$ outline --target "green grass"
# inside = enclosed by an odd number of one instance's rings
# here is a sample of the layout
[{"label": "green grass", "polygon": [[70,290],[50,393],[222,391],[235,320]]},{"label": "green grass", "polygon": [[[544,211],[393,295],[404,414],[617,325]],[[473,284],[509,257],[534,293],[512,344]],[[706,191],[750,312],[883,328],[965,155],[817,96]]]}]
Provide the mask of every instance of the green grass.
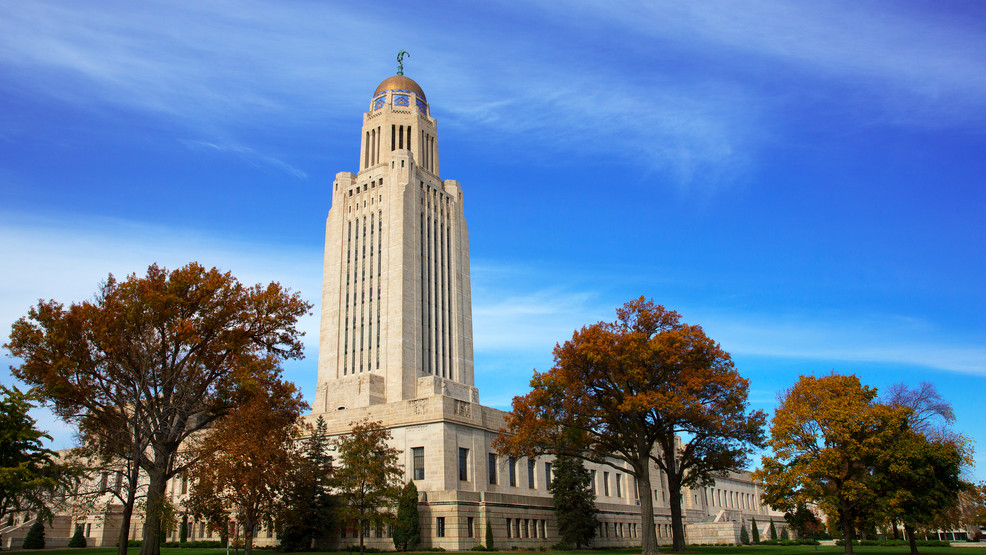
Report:
[{"label": "green grass", "polygon": [[[751,546],[689,546],[685,554],[690,555],[810,555],[815,553],[833,555],[841,554],[844,548],[836,546]],[[919,547],[919,553],[923,555],[986,555],[986,543],[981,547]],[[36,551],[41,555],[115,555],[116,548],[86,548],[82,549],[64,549]],[[871,546],[854,546],[854,553],[861,555],[909,555],[908,546],[883,547]],[[226,549],[206,548],[161,548],[162,555],[224,555]],[[641,553],[638,549],[622,549],[557,552],[550,551],[547,553],[578,555],[632,555]],[[505,555],[512,553],[540,553],[535,551],[514,551],[506,549],[499,552]],[[266,550],[254,550],[255,555],[273,555],[278,552]],[[127,555],[137,555],[140,548],[130,548]],[[669,548],[661,546],[661,554],[671,553]],[[32,551],[19,551],[23,555]],[[471,552],[464,552],[470,555],[476,555]]]}]

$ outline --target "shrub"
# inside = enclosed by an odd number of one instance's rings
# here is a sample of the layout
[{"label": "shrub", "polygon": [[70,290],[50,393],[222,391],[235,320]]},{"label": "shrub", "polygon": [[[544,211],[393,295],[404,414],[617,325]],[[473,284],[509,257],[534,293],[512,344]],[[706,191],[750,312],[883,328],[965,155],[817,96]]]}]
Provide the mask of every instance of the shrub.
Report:
[{"label": "shrub", "polygon": [[772,540],[776,540],[779,538],[778,537],[774,523],[772,519],[770,522],[769,531],[769,539]]},{"label": "shrub", "polygon": [[485,531],[486,551],[492,551],[497,550],[494,544],[494,539],[491,522],[489,518],[487,518],[485,527]]},{"label": "shrub", "polygon": [[45,546],[45,535],[44,526],[41,519],[39,517],[29,530],[24,540],[22,547],[24,549],[43,549]]},{"label": "shrub", "polygon": [[84,535],[83,531],[83,527],[81,524],[77,524],[73,535],[68,544],[68,548],[83,548],[87,547],[87,541]]},{"label": "shrub", "polygon": [[785,540],[789,540],[790,536],[789,532],[787,528],[785,528],[781,530],[780,539]]},{"label": "shrub", "polygon": [[740,538],[741,544],[746,545],[750,544],[750,539],[745,525],[741,526]]},{"label": "shrub", "polygon": [[758,525],[755,518],[751,519],[751,524],[752,544],[760,544],[760,536],[759,532]]}]

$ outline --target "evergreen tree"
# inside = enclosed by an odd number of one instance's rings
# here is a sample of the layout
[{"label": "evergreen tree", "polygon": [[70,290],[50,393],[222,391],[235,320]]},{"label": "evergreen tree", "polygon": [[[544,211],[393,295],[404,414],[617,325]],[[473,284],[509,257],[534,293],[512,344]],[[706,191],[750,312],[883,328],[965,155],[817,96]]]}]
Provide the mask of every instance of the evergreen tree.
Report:
[{"label": "evergreen tree", "polygon": [[184,515],[182,521],[180,525],[179,538],[179,543],[187,543],[189,529],[188,528],[188,517]]},{"label": "evergreen tree", "polygon": [[83,527],[80,523],[75,526],[74,536],[70,540],[67,547],[74,548],[87,548],[87,541],[84,535],[83,531]]},{"label": "evergreen tree", "polygon": [[790,536],[789,532],[787,528],[783,528],[781,532],[780,537],[782,540],[789,540]]},{"label": "evergreen tree", "polygon": [[311,549],[320,539],[328,536],[332,529],[334,520],[335,499],[330,493],[330,482],[332,470],[332,460],[329,455],[330,445],[325,420],[319,416],[310,436],[303,444],[303,457],[301,457],[290,481],[292,485],[285,494],[284,509],[280,518],[284,526],[280,535],[280,549],[288,552],[305,551]]},{"label": "evergreen tree", "polygon": [[769,538],[770,540],[774,540],[778,539],[778,538],[775,526],[773,521],[771,519],[769,529]]},{"label": "evergreen tree", "polygon": [[757,522],[754,517],[752,520],[751,518],[751,522],[752,544],[760,544],[760,536]]},{"label": "evergreen tree", "polygon": [[750,539],[745,525],[741,526],[740,538],[741,544],[746,545],[750,544]]},{"label": "evergreen tree", "polygon": [[44,549],[45,545],[45,531],[41,516],[39,516],[29,530],[24,540],[22,547],[24,549]]},{"label": "evergreen tree", "polygon": [[395,547],[398,551],[405,551],[414,550],[420,542],[420,523],[418,511],[418,494],[417,489],[413,481],[409,481],[402,490],[398,503],[397,519],[393,532],[393,540]]},{"label": "evergreen tree", "polygon": [[554,500],[559,530],[562,541],[580,548],[588,545],[595,535],[597,525],[596,516],[597,511],[594,501],[594,495],[591,489],[591,474],[584,466],[582,460],[576,457],[558,456],[552,466],[552,478],[549,488]]},{"label": "evergreen tree", "polygon": [[494,538],[491,521],[488,517],[486,520],[485,534],[485,538],[486,544],[485,546],[487,551],[491,551],[495,550],[494,542]]}]

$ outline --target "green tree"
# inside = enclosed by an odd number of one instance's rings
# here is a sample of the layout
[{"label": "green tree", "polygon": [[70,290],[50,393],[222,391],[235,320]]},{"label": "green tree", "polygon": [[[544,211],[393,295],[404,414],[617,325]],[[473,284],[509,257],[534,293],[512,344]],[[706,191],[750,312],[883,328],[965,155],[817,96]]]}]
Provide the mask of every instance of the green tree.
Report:
[{"label": "green tree", "polygon": [[788,524],[797,534],[801,538],[814,538],[822,528],[822,524],[811,510],[803,503],[798,503],[794,509],[786,512],[784,517]]},{"label": "green tree", "polygon": [[297,459],[298,464],[292,472],[287,491],[284,496],[283,508],[279,518],[283,528],[279,536],[281,549],[291,552],[309,550],[320,540],[328,536],[333,527],[335,506],[334,497],[331,493],[332,458],[329,453],[331,447],[324,418],[319,415],[314,427],[310,428],[310,434],[303,443],[302,457]]},{"label": "green tree", "polygon": [[24,510],[35,510],[44,513],[53,492],[58,488],[69,485],[76,473],[69,466],[59,462],[57,455],[52,451],[43,447],[43,439],[51,440],[50,436],[36,427],[37,422],[29,413],[38,397],[33,391],[21,392],[17,387],[0,386],[0,520],[9,513]]},{"label": "green tree", "polygon": [[845,553],[852,554],[853,525],[862,508],[877,502],[879,492],[873,471],[877,458],[892,446],[895,439],[906,429],[908,409],[875,403],[876,390],[862,385],[857,377],[833,374],[823,377],[803,376],[784,394],[772,420],[769,444],[774,453],[762,458],[763,468],[754,473],[754,478],[764,483],[764,500],[770,505],[787,511],[801,503],[817,502],[828,514],[837,516],[841,526]]},{"label": "green tree", "polygon": [[188,438],[207,428],[239,403],[249,385],[280,374],[280,361],[304,356],[297,318],[308,313],[311,305],[275,283],[245,287],[229,274],[193,263],[172,272],[152,264],[143,278],[133,274],[120,283],[111,274],[93,299],[66,307],[54,301],[42,301],[14,324],[7,348],[23,362],[12,369],[15,376],[38,389],[41,398],[51,401],[60,417],[79,423],[81,429],[109,428],[118,432],[112,443],[121,457],[134,459],[149,481],[141,555],[159,555],[167,481],[195,463],[195,457],[183,457],[178,450]]},{"label": "green tree", "polygon": [[749,535],[747,531],[746,525],[741,525],[740,540],[742,545],[746,545],[750,544],[750,539]]},{"label": "green tree", "polygon": [[35,520],[24,539],[22,546],[23,549],[44,549],[46,543],[45,540],[45,531],[42,517],[38,516]]},{"label": "green tree", "polygon": [[[554,349],[555,366],[546,373],[534,373],[529,394],[513,399],[513,409],[507,418],[507,430],[497,438],[496,445],[500,451],[531,456],[542,453],[577,455],[624,470],[636,477],[640,503],[642,552],[647,555],[658,552],[650,471],[652,461],[667,477],[674,551],[685,550],[682,505],[682,488],[712,484],[716,473],[742,467],[753,446],[761,445],[765,418],[763,411],[748,412],[748,381],[738,374],[729,355],[698,326],[681,323],[678,313],[641,298],[617,308],[617,322],[599,322],[574,333],[572,339]],[[682,445],[679,434],[687,434],[692,440]]]},{"label": "green tree", "polygon": [[487,551],[495,551],[494,538],[491,521],[488,517],[486,520],[485,533],[485,538],[486,544],[485,546]]},{"label": "green tree", "polygon": [[594,500],[595,496],[591,488],[591,475],[580,458],[561,455],[556,458],[552,466],[552,478],[548,489],[552,494],[559,531],[563,542],[581,548],[587,546],[595,536],[597,522],[596,517],[597,511]]},{"label": "green tree", "polygon": [[778,538],[774,522],[771,519],[769,529],[769,539],[772,540],[777,540]]},{"label": "green tree", "polygon": [[398,551],[413,551],[420,542],[420,522],[418,510],[418,491],[413,481],[408,481],[402,490],[398,501],[397,516],[393,531],[393,540],[395,547]]},{"label": "green tree", "polygon": [[337,491],[340,502],[339,509],[340,519],[345,523],[353,523],[359,535],[360,554],[365,553],[364,538],[365,529],[371,525],[393,523],[394,517],[390,507],[396,503],[401,493],[400,483],[403,472],[398,463],[400,451],[386,445],[391,438],[390,433],[382,427],[381,422],[364,421],[352,423],[352,432],[335,440],[334,445],[339,456],[339,466],[334,473],[332,481]]},{"label": "green tree", "polygon": [[68,547],[73,548],[83,548],[87,547],[87,541],[85,536],[83,532],[83,526],[80,524],[75,525],[74,533],[68,544]]},{"label": "green tree", "polygon": [[755,544],[760,544],[760,538],[759,527],[755,518],[752,518],[751,521],[752,543]]},{"label": "green tree", "polygon": [[785,540],[789,540],[790,538],[790,534],[788,528],[785,528],[781,530],[780,539]]}]

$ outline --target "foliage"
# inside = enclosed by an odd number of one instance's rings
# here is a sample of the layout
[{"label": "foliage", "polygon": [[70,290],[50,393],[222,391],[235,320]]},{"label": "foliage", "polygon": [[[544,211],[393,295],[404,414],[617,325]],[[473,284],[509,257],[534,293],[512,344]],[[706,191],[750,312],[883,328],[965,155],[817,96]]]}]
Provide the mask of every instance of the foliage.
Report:
[{"label": "foliage", "polygon": [[108,428],[117,432],[114,449],[132,459],[147,473],[149,484],[141,555],[158,555],[161,508],[167,481],[193,463],[195,458],[181,460],[178,447],[236,406],[250,384],[278,377],[280,360],[302,357],[303,347],[295,322],[312,306],[275,283],[244,287],[231,274],[192,263],[171,272],[152,264],[143,278],[133,274],[120,283],[111,274],[93,299],[66,307],[54,301],[42,301],[14,324],[7,348],[24,362],[12,369],[16,377],[38,388],[41,397],[52,402],[56,413],[86,429]]},{"label": "foliage", "polygon": [[81,524],[77,524],[74,529],[74,533],[68,544],[68,547],[73,548],[87,548],[87,541],[85,536],[83,532],[83,527]]},{"label": "foliage", "polygon": [[781,530],[780,539],[783,540],[790,540],[790,534],[787,527]]},{"label": "foliage", "polygon": [[304,551],[312,548],[317,541],[328,536],[333,527],[335,502],[331,490],[332,458],[329,454],[330,446],[325,421],[320,415],[303,444],[303,457],[297,459],[297,463],[284,496],[282,512],[279,519],[284,529],[279,536],[280,542],[279,549],[283,551]]},{"label": "foliage", "polygon": [[751,521],[752,543],[755,544],[760,544],[760,538],[759,527],[755,518],[752,518]]},{"label": "foliage", "polygon": [[413,481],[408,481],[402,490],[398,501],[397,516],[393,531],[393,542],[397,551],[414,551],[420,542],[420,522],[418,510],[418,494],[416,486]]},{"label": "foliage", "polygon": [[595,496],[591,488],[591,475],[580,458],[560,455],[555,460],[552,466],[552,478],[549,488],[553,498],[558,527],[562,542],[574,545],[578,549],[587,546],[595,536],[597,523],[596,516]]},{"label": "foliage", "polygon": [[750,538],[747,529],[746,525],[741,525],[740,539],[741,545],[746,545],[750,544]]},{"label": "foliage", "polygon": [[770,521],[769,532],[769,539],[772,540],[777,540],[778,538],[777,532],[773,520]]},{"label": "foliage", "polygon": [[798,503],[792,511],[790,510],[783,515],[790,528],[794,530],[800,538],[814,538],[822,530],[823,526],[814,513],[803,503]]},{"label": "foliage", "polygon": [[[545,452],[582,456],[623,469],[612,460],[623,460],[637,479],[641,509],[642,552],[648,554],[657,553],[649,463],[653,461],[668,478],[674,551],[685,549],[681,488],[712,483],[716,473],[742,466],[751,447],[762,442],[763,411],[748,412],[748,381],[738,375],[729,355],[698,326],[681,323],[679,314],[640,297],[617,309],[617,322],[600,322],[575,332],[572,339],[554,349],[555,366],[546,373],[535,373],[531,381],[532,392],[514,399],[506,430],[496,441],[498,450],[530,456]],[[683,446],[677,436],[684,433],[692,440]]]},{"label": "foliage", "polygon": [[301,412],[306,406],[294,384],[277,380],[270,380],[261,386],[251,387],[249,396],[215,425],[199,447],[202,455],[190,474],[194,485],[185,505],[193,513],[207,520],[213,529],[219,529],[226,525],[229,509],[245,531],[244,553],[248,555],[252,553],[253,537],[252,530],[263,522],[272,520],[276,514],[281,493],[288,487],[288,480],[298,463],[292,445],[300,431],[297,421]]},{"label": "foliage", "polygon": [[45,531],[42,518],[38,517],[32,525],[25,537],[22,547],[24,549],[44,549],[45,545]]},{"label": "foliage", "polygon": [[68,485],[76,473],[68,466],[59,462],[55,453],[43,447],[43,439],[51,440],[50,436],[36,428],[37,421],[28,414],[38,398],[34,391],[21,392],[16,386],[9,388],[0,384],[0,518],[21,510],[35,510],[43,512],[51,495],[58,487]]},{"label": "foliage", "polygon": [[[841,525],[843,538],[851,538],[856,514],[865,505],[874,503],[879,493],[872,470],[878,457],[892,447],[894,441],[906,428],[909,409],[875,403],[876,390],[860,384],[858,377],[833,374],[823,377],[803,376],[784,394],[772,420],[769,443],[774,455],[765,455],[762,460],[763,468],[754,474],[754,478],[764,482],[764,500],[771,506],[788,510],[801,503],[817,502],[827,514],[837,516]],[[845,553],[852,553],[851,544],[845,544]]]},{"label": "foliage", "polygon": [[485,528],[485,533],[486,549],[489,551],[496,550],[494,542],[494,538],[491,521],[487,517]]},{"label": "foliage", "polygon": [[394,516],[388,507],[397,502],[401,492],[400,482],[403,472],[398,463],[400,451],[386,445],[391,438],[390,433],[382,427],[382,423],[365,421],[351,423],[353,427],[350,433],[336,440],[334,444],[340,460],[340,467],[336,469],[332,480],[340,499],[339,512],[340,520],[345,523],[353,523],[359,535],[361,555],[364,549],[364,526],[373,524],[393,523]]}]

